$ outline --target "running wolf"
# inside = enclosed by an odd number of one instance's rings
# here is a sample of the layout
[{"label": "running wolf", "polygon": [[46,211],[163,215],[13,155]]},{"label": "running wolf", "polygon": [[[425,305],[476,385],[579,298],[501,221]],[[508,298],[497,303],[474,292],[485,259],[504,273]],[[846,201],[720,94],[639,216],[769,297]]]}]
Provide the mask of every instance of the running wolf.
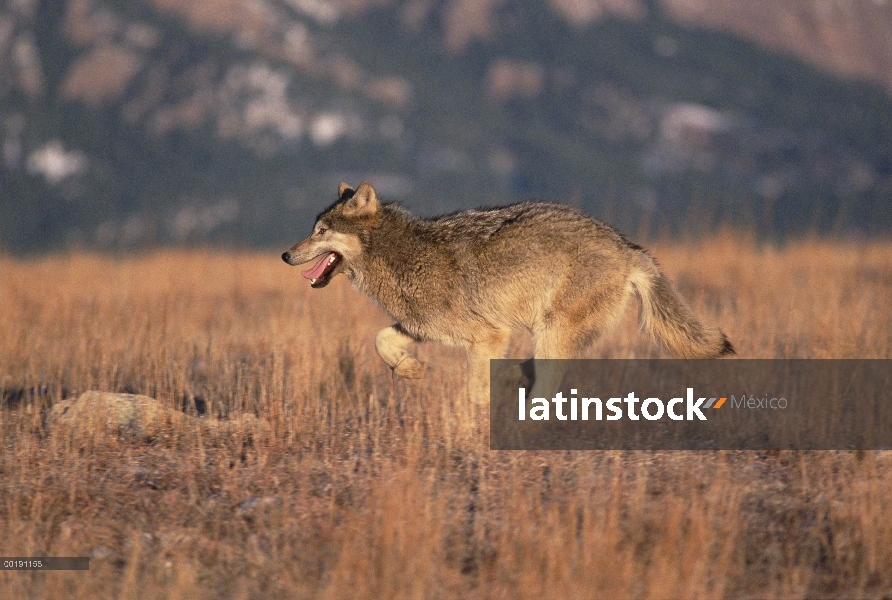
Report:
[{"label": "running wolf", "polygon": [[[413,342],[434,341],[467,349],[469,369],[469,395],[474,402],[486,402],[489,394],[489,359],[505,356],[512,332],[525,329],[532,334],[535,358],[581,358],[587,346],[614,327],[633,294],[640,299],[639,323],[673,355],[685,358],[714,358],[735,353],[731,343],[720,330],[700,323],[646,251],[630,242],[612,228],[571,207],[553,203],[525,202],[503,207],[463,211],[431,219],[417,218],[395,204],[381,203],[372,185],[365,181],[355,189],[341,182],[337,200],[317,217],[312,234],[281,256],[291,266],[315,260],[315,265],[301,272],[313,288],[324,288],[336,274],[345,273],[354,288],[374,299],[397,323],[376,334],[375,349],[397,376],[423,379],[427,366],[409,353]],[[562,372],[536,378],[530,398],[557,389]]]}]

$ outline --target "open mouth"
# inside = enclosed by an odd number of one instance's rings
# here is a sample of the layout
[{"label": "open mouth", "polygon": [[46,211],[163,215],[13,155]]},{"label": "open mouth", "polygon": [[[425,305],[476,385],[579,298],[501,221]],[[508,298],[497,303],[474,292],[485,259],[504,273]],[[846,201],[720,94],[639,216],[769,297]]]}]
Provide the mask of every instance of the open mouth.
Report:
[{"label": "open mouth", "polygon": [[341,255],[335,252],[330,252],[321,256],[314,266],[310,269],[301,272],[302,276],[310,280],[311,287],[316,288],[321,288],[328,284],[336,267],[342,259]]}]

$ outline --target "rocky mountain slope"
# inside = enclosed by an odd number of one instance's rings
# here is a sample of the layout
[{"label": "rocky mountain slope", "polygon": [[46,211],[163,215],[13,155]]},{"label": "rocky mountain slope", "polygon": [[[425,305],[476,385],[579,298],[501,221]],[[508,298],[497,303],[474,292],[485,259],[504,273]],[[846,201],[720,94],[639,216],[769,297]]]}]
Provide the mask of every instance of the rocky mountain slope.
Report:
[{"label": "rocky mountain slope", "polygon": [[9,0],[0,7],[0,245],[20,252],[79,245],[122,248],[158,243],[281,244],[305,232],[308,219],[331,200],[339,180],[372,179],[382,195],[426,214],[538,196],[572,202],[638,234],[700,230],[731,222],[772,236],[811,230],[883,232],[892,228],[887,205],[892,181],[892,7],[883,0],[778,0],[741,3],[722,0],[196,0]]}]

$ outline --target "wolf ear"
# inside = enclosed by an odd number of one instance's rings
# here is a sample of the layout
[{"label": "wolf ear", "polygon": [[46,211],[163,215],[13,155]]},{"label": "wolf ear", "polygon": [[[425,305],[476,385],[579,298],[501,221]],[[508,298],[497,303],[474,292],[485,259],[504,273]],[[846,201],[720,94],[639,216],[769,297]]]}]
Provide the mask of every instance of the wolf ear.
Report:
[{"label": "wolf ear", "polygon": [[345,182],[340,182],[338,189],[338,200],[344,199],[346,193],[351,197],[355,191],[355,190]]},{"label": "wolf ear", "polygon": [[371,216],[378,212],[380,205],[375,190],[369,182],[363,181],[359,186],[344,207],[344,214],[350,216]]}]

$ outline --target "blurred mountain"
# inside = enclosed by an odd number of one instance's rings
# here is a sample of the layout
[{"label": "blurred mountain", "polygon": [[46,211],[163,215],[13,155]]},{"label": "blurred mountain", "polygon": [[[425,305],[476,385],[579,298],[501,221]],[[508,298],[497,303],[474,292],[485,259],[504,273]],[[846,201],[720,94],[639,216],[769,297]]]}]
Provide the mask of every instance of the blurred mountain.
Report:
[{"label": "blurred mountain", "polygon": [[386,200],[399,200],[422,215],[537,196],[573,203],[633,234],[699,234],[725,223],[750,229],[767,238],[809,232],[887,234],[892,228],[892,6],[883,0],[353,0],[8,0],[0,6],[0,246],[19,252],[81,246],[119,248],[212,242],[245,245],[284,245],[306,234],[313,216],[333,200],[338,182],[370,179]]}]

